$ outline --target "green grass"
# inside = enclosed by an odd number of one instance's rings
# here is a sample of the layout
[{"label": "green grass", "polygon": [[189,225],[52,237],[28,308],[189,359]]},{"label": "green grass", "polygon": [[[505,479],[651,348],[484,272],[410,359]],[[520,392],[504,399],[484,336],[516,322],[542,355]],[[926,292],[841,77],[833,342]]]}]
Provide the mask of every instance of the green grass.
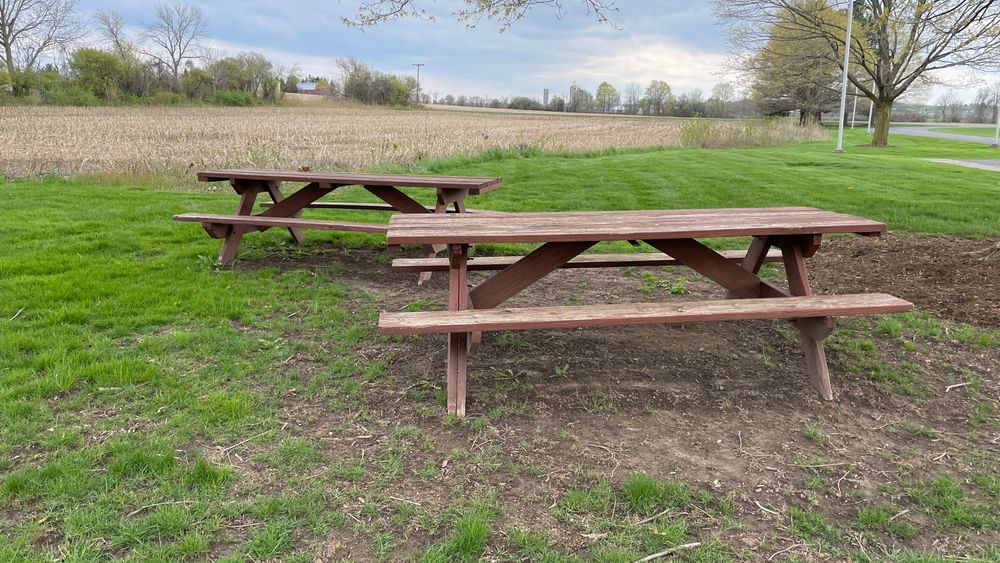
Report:
[{"label": "green grass", "polygon": [[[287,259],[280,268],[218,268],[213,264],[220,245],[195,225],[172,223],[171,215],[188,211],[232,212],[233,194],[164,192],[125,185],[94,185],[80,180],[48,178],[3,183],[4,228],[0,230],[0,490],[0,560],[205,559],[230,554],[234,560],[302,560],[311,543],[336,533],[363,539],[371,558],[480,559],[500,548],[554,562],[571,556],[531,529],[512,535],[501,505],[466,503],[455,508],[415,507],[387,498],[389,488],[404,482],[433,485],[462,466],[455,495],[473,497],[506,466],[532,478],[558,468],[506,463],[495,443],[465,455],[448,455],[466,435],[493,441],[496,419],[532,412],[532,403],[518,400],[497,403],[480,421],[458,426],[442,420],[443,452],[424,431],[402,425],[380,432],[380,440],[360,443],[346,457],[327,450],[379,429],[383,421],[369,410],[372,390],[409,386],[392,378],[388,341],[374,332],[379,297],[351,291],[337,279],[346,256],[326,251],[319,260],[299,260],[333,245],[290,246],[285,233],[274,231],[247,236],[241,253],[247,263],[273,253]],[[898,137],[898,147],[879,151],[850,145],[846,155],[832,156],[829,143],[750,150],[648,150],[590,155],[498,155],[430,163],[418,172],[504,176],[506,187],[469,202],[477,208],[519,210],[660,208],[763,205],[813,205],[883,219],[898,231],[979,235],[996,234],[1000,206],[994,174],[922,162],[922,157],[979,158],[992,153],[973,145]],[[551,516],[582,534],[609,534],[587,550],[588,559],[634,559],[693,539],[698,517],[713,531],[735,513],[732,498],[707,496],[685,481],[626,473],[625,464],[616,482],[603,479],[561,490]],[[975,499],[934,483],[913,486],[913,502],[942,520],[994,525]],[[928,341],[963,339],[976,346],[995,341],[994,332],[957,330],[928,316],[912,315],[879,327],[887,336]],[[438,421],[440,389],[417,386],[393,399],[424,407],[428,420]],[[623,408],[605,394],[582,392],[576,409],[599,417]],[[380,244],[375,236],[313,232],[310,239],[349,246]],[[694,561],[726,559],[729,547],[699,535],[705,545],[687,556]],[[833,537],[816,517],[804,512],[793,529],[807,537]],[[866,337],[843,336],[839,343],[852,354],[873,355],[879,351]],[[988,429],[996,406],[970,402],[969,423]],[[518,354],[535,340],[512,334],[496,337],[508,354]],[[685,293],[688,281],[664,274],[655,290]],[[633,523],[667,509],[690,510],[696,517],[663,515],[642,526]],[[309,412],[284,411],[291,396],[307,398]],[[996,480],[981,474],[974,487],[995,496]],[[431,298],[409,304],[410,311],[440,308]],[[412,537],[423,538],[418,550],[401,553],[399,546]],[[909,386],[912,382],[883,374],[886,386]],[[579,434],[568,430],[557,439],[572,443]],[[356,213],[359,220],[384,220],[384,216]],[[915,368],[896,375],[917,377]],[[537,503],[543,513],[552,498]]]},{"label": "green grass", "polygon": [[[932,479],[912,483],[908,488],[908,494],[915,503],[929,514],[940,524],[947,527],[976,529],[1000,527],[1000,516],[996,506],[978,502],[971,498],[962,483],[951,475],[940,475]],[[980,479],[981,484],[987,482]]]},{"label": "green grass", "polygon": [[984,127],[955,127],[935,128],[929,129],[932,131],[964,135],[971,135],[991,138],[995,136],[995,127],[991,126],[986,126]]}]

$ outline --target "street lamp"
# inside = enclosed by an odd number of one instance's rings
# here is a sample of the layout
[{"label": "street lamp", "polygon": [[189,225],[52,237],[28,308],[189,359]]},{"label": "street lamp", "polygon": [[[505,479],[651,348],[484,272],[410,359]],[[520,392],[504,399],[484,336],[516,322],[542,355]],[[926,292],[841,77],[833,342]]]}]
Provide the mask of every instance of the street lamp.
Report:
[{"label": "street lamp", "polygon": [[994,148],[1000,147],[1000,98],[998,98],[997,103],[996,109],[995,113],[997,122],[994,142],[991,146]]},{"label": "street lamp", "polygon": [[848,0],[848,11],[847,28],[845,42],[845,49],[843,66],[842,87],[839,117],[838,137],[837,146],[833,152],[838,154],[844,152],[843,145],[844,123],[845,119],[848,77],[850,57],[850,46],[852,31],[854,4],[854,0]]}]

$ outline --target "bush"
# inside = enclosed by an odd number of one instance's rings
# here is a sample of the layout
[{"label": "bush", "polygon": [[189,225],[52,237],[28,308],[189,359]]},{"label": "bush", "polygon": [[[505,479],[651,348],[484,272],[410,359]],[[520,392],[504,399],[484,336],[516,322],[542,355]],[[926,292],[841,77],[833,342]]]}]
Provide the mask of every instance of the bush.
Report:
[{"label": "bush", "polygon": [[46,90],[42,96],[43,103],[59,106],[93,106],[99,103],[99,98],[89,91],[76,84],[66,84],[59,87]]},{"label": "bush", "polygon": [[252,95],[246,92],[237,90],[222,90],[214,94],[210,99],[211,103],[224,106],[235,106],[242,107],[255,105],[256,101]]},{"label": "bush", "polygon": [[180,105],[184,99],[180,94],[164,90],[160,90],[153,93],[148,99],[148,103],[151,105]]}]

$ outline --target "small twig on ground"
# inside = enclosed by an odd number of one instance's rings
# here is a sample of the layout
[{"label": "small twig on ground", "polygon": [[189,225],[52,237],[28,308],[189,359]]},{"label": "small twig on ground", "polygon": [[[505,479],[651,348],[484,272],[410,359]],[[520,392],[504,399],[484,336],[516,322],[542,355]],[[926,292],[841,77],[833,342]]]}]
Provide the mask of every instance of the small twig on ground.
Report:
[{"label": "small twig on ground", "polygon": [[971,384],[973,382],[964,382],[962,383],[961,383],[950,385],[945,388],[946,393],[955,388],[963,387]]},{"label": "small twig on ground", "polygon": [[852,465],[854,462],[841,462],[839,463],[815,464],[805,465],[794,464],[803,468],[811,468],[832,467],[848,465]]},{"label": "small twig on ground", "polygon": [[808,544],[802,543],[797,543],[799,544],[794,544],[780,551],[776,552],[769,556],[767,560],[769,561],[773,560],[777,556],[781,554],[792,550],[793,549],[806,546]]},{"label": "small twig on ground", "polygon": [[647,518],[641,520],[635,523],[636,526],[644,524],[652,521],[659,517],[664,515],[671,511],[671,508],[668,508],[656,514]]},{"label": "small twig on ground", "polygon": [[276,431],[276,429],[272,429],[260,433],[254,436],[250,437],[235,444],[226,448],[221,449],[221,454],[226,454],[231,450],[236,448],[252,440],[262,436]]},{"label": "small twig on ground", "polygon": [[835,482],[837,489],[837,490],[839,494],[843,494],[840,487],[840,483],[849,475],[853,472],[853,469],[847,471],[844,475]]},{"label": "small twig on ground", "polygon": [[401,502],[408,503],[419,507],[422,506],[419,502],[399,497],[389,495],[387,498]]},{"label": "small twig on ground", "polygon": [[769,509],[765,507],[758,501],[754,501],[757,507],[764,511],[764,512],[779,516],[781,515],[781,513],[774,510]]},{"label": "small twig on ground", "polygon": [[155,507],[167,505],[177,505],[179,504],[186,505],[194,503],[196,501],[188,500],[183,500],[179,501],[171,501],[156,503],[144,506],[132,511],[125,516],[127,517],[131,517],[136,515],[144,511]]},{"label": "small twig on ground", "polygon": [[683,544],[670,549],[659,552],[645,557],[636,561],[635,563],[643,563],[657,559],[676,552],[683,550],[696,548],[702,545],[701,542],[692,542],[694,543]]},{"label": "small twig on ground", "polygon": [[939,455],[932,459],[935,461],[940,461],[946,457],[949,457],[947,450]]},{"label": "small twig on ground", "polygon": [[14,320],[18,318],[25,309],[26,308],[22,307],[9,319],[9,322]]},{"label": "small twig on ground", "polygon": [[903,515],[904,515],[910,511],[909,509],[904,509],[891,517],[887,520],[890,522]]}]

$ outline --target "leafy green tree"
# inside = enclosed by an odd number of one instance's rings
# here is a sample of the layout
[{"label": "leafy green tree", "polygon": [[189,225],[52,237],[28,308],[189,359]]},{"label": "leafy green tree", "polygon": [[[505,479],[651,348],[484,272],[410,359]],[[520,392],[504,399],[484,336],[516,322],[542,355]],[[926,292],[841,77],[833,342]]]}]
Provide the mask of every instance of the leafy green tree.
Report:
[{"label": "leafy green tree", "polygon": [[113,54],[92,48],[80,48],[71,55],[70,68],[74,77],[83,88],[95,95],[106,100],[113,100],[117,98],[126,75],[126,65],[120,58]]},{"label": "leafy green tree", "polygon": [[287,77],[284,81],[282,87],[282,91],[286,93],[296,93],[298,90],[298,85],[300,81],[296,75],[292,74]]},{"label": "leafy green tree", "polygon": [[212,77],[207,71],[197,68],[191,68],[181,77],[181,86],[183,94],[187,97],[194,100],[207,99],[213,92],[213,81]]},{"label": "leafy green tree", "polygon": [[605,81],[598,86],[595,97],[596,110],[602,113],[613,113],[619,105],[620,101],[620,96],[617,90],[609,83]]},{"label": "leafy green tree", "polygon": [[[1000,2],[993,0],[852,0],[847,3],[855,17],[849,49],[848,78],[860,93],[873,101],[875,118],[872,146],[887,147],[891,111],[895,101],[921,82],[926,84],[935,71],[959,67],[983,70],[996,69],[1000,50]],[[775,25],[787,33],[787,40],[802,44],[804,40],[818,39],[826,48],[815,53],[805,49],[803,55],[812,57],[817,65],[832,62],[842,69],[845,44],[847,12],[842,3],[834,3],[823,0],[713,0],[718,17],[731,27],[733,43],[738,50],[755,51],[773,39]]]},{"label": "leafy green tree", "polygon": [[647,114],[657,116],[669,115],[673,107],[675,100],[670,85],[664,81],[652,80],[646,89],[642,102]]}]

